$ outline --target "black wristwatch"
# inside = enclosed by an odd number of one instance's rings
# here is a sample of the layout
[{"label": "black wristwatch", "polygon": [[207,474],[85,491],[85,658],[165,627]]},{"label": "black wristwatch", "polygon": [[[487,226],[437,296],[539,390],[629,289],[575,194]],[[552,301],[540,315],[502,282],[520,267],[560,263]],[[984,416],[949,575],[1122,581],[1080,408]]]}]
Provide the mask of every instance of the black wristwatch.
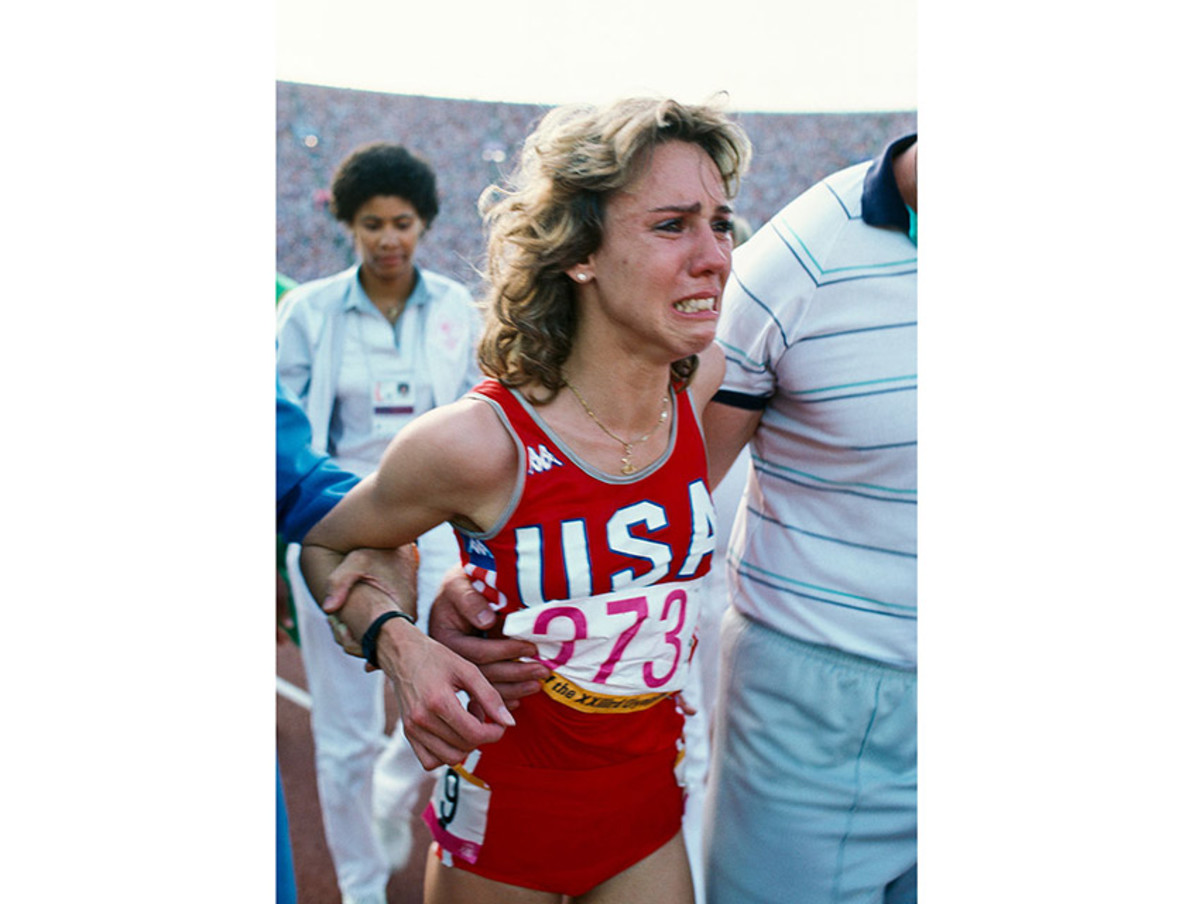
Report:
[{"label": "black wristwatch", "polygon": [[370,665],[378,668],[376,644],[381,630],[384,623],[393,618],[397,617],[405,619],[411,624],[415,625],[415,619],[407,613],[397,610],[392,610],[382,614],[375,619],[365,632],[360,642],[364,657]]}]

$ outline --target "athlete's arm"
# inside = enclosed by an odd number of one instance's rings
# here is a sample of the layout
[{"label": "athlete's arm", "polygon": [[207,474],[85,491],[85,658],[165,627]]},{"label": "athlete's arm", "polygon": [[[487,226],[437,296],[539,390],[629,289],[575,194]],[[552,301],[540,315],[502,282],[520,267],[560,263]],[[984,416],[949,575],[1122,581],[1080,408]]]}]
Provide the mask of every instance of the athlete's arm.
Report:
[{"label": "athlete's arm", "polygon": [[[473,589],[469,580],[461,569],[451,569],[446,575],[430,609],[429,635],[477,666],[511,709],[517,708],[520,698],[537,692],[543,680],[549,676],[549,669],[535,661],[519,661],[537,656],[537,646],[526,641],[487,637],[486,633],[497,621],[484,596]],[[489,440],[503,445],[510,453],[508,478],[504,480],[506,492],[503,505],[479,519],[478,528],[490,527],[500,515],[513,491],[517,460],[514,444],[493,412],[488,411],[486,419],[493,432],[501,434]]]},{"label": "athlete's arm", "polygon": [[[466,399],[425,413],[400,432],[389,445],[377,471],[364,479],[304,537],[301,561],[305,577],[316,598],[326,598],[331,572],[351,550],[361,548],[394,549],[412,542],[435,525],[449,521],[479,528],[492,525],[507,505],[517,478],[517,453],[510,438],[485,402]],[[340,616],[357,636],[369,623],[355,607],[344,606]]]},{"label": "athlete's arm", "polygon": [[[504,509],[516,478],[516,452],[498,422],[482,402],[461,401],[425,414],[395,437],[377,471],[363,481],[305,537],[300,564],[317,599],[328,595],[331,575],[349,551],[360,548],[395,549],[409,543],[434,525],[448,520],[487,525]],[[376,660],[393,685],[405,732],[424,767],[459,762],[472,748],[497,740],[512,720],[500,696],[476,668],[402,619],[393,618],[383,624],[376,643]],[[404,607],[376,586],[356,584],[338,614],[353,638],[359,641],[377,616]],[[473,699],[471,713],[464,710],[455,695],[462,689]]]}]

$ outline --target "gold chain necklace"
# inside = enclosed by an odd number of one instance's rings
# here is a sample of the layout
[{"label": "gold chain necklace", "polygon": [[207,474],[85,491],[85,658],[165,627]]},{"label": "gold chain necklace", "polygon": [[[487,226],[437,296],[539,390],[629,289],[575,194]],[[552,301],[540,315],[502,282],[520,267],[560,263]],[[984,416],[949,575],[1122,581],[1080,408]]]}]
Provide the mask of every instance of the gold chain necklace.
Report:
[{"label": "gold chain necklace", "polygon": [[601,422],[588,403],[577,389],[568,381],[564,377],[564,383],[576,397],[587,414],[604,433],[621,444],[624,448],[624,454],[621,461],[621,473],[628,476],[638,469],[632,465],[631,460],[635,445],[647,441],[669,417],[669,396],[665,395],[662,400],[663,407],[658,420],[652,428],[642,436],[632,440],[623,439],[614,433]]}]

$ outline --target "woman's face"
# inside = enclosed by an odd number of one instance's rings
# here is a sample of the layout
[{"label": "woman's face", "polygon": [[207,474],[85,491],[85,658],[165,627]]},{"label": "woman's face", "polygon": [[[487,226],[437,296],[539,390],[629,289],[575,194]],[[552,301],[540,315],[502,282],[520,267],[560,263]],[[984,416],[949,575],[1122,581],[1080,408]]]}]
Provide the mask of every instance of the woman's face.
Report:
[{"label": "woman's face", "polygon": [[594,300],[598,308],[634,345],[653,350],[652,357],[673,361],[704,350],[714,339],[721,293],[730,273],[732,246],[732,210],[715,163],[699,145],[673,140],[653,148],[648,164],[627,188],[607,201],[601,247],[570,274],[587,277],[580,287],[583,304]]},{"label": "woman's face", "polygon": [[364,269],[381,282],[389,282],[408,278],[412,274],[413,257],[417,244],[425,229],[424,223],[411,203],[402,197],[379,195],[372,197],[357,210],[350,227]]}]

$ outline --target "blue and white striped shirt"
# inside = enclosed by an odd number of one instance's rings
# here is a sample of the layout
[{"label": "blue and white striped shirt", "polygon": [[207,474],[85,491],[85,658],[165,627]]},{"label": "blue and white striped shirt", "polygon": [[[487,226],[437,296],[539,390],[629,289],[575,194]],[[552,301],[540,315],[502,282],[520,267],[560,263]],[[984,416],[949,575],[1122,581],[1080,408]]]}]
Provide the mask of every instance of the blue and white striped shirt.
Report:
[{"label": "blue and white striped shirt", "polygon": [[[916,414],[917,256],[890,166],[892,154],[912,142],[906,138],[894,143],[882,157],[839,171],[799,196],[735,253],[733,273],[723,298],[718,340],[727,355],[726,377],[717,401],[763,410],[762,421],[751,442],[752,468],[734,526],[727,564],[733,604],[747,616],[790,636],[898,666],[916,668],[917,419]],[[863,221],[864,206],[873,223]]]}]

